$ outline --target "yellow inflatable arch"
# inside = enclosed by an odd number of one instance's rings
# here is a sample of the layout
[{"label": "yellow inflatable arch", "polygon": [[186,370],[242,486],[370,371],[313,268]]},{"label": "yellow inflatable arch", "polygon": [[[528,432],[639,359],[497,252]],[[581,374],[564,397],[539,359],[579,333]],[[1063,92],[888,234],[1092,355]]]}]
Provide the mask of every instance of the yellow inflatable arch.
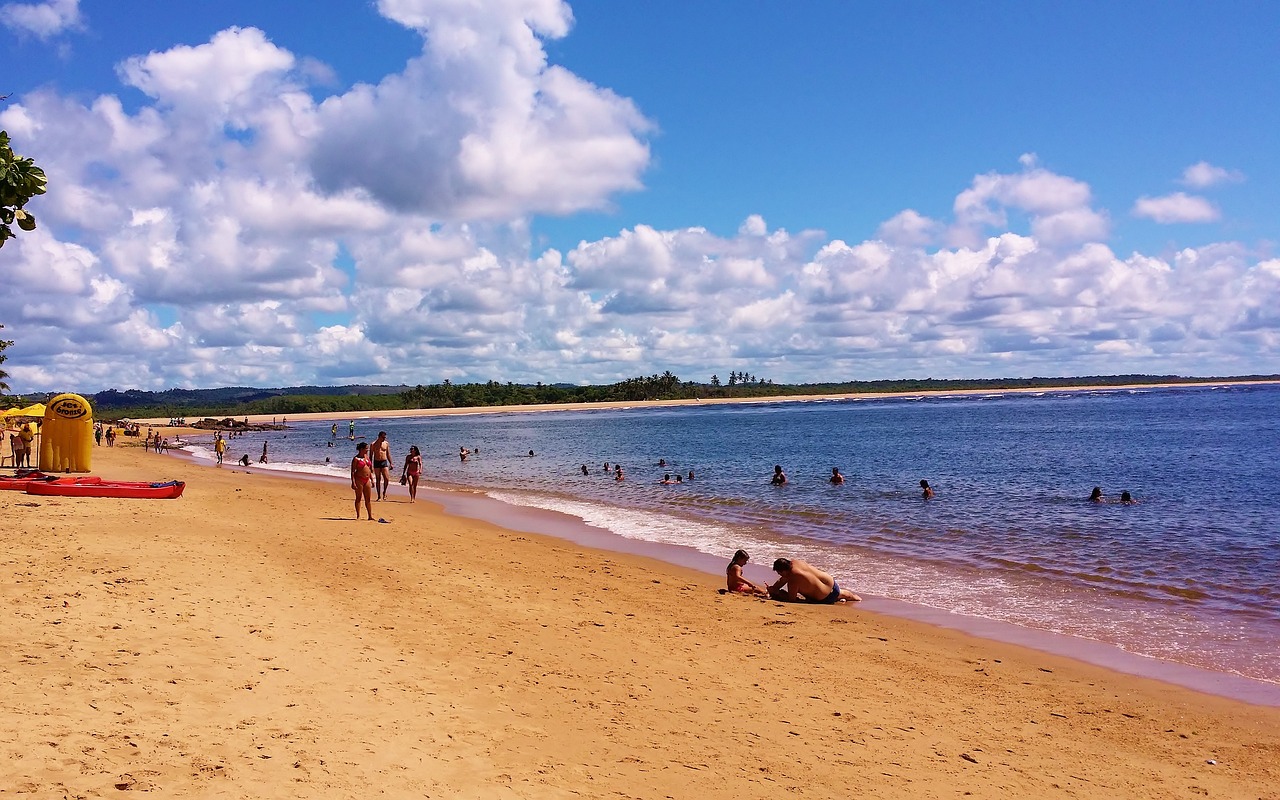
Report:
[{"label": "yellow inflatable arch", "polygon": [[81,396],[67,393],[56,396],[47,403],[41,433],[41,441],[39,457],[39,470],[46,472],[89,472],[91,468],[91,456],[94,439],[92,411],[89,402]]}]

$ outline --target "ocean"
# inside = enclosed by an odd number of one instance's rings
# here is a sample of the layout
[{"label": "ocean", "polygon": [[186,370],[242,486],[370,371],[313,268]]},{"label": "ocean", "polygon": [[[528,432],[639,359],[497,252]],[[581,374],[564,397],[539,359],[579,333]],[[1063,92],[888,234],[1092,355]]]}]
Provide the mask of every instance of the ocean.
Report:
[{"label": "ocean", "polygon": [[[1102,643],[1135,655],[1280,684],[1280,497],[1271,486],[1280,469],[1280,387],[1260,385],[1018,393],[468,415],[356,420],[357,437],[370,440],[383,429],[392,443],[397,475],[409,444],[418,445],[424,456],[424,486],[484,493],[502,502],[563,512],[624,538],[687,547],[725,559],[740,547],[752,552],[751,577],[772,578],[766,567],[778,556],[800,557],[826,569],[853,591],[952,614]],[[334,440],[330,422],[292,422],[287,430],[232,439],[228,460],[247,452],[254,462],[267,440],[274,469],[345,477],[354,447],[343,421]],[[769,484],[775,463],[790,477],[784,487]],[[846,475],[842,487],[829,484],[832,466]],[[922,478],[936,490],[933,499],[921,499]],[[1103,488],[1104,503],[1087,501],[1094,486]],[[190,447],[199,458],[212,458],[210,446]],[[660,484],[666,474],[684,476],[683,484]],[[614,480],[615,464],[624,466],[625,481]],[[1121,491],[1130,491],[1136,503],[1120,503]],[[463,463],[459,447],[477,451]]]}]

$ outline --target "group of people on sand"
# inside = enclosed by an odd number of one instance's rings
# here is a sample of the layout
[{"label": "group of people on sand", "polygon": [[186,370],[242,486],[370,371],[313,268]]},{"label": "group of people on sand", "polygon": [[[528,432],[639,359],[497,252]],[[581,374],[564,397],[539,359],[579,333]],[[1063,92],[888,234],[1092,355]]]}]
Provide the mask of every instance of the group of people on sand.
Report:
[{"label": "group of people on sand", "polygon": [[[372,503],[375,499],[381,501],[388,498],[392,469],[391,447],[385,431],[380,431],[373,443],[359,442],[356,447],[356,454],[352,459],[350,467],[351,486],[354,493],[355,518],[360,519],[360,508],[363,501],[368,520],[373,520]],[[417,490],[422,471],[422,457],[418,446],[411,446],[404,460],[401,472],[400,483],[408,488],[411,503],[416,502]]]},{"label": "group of people on sand", "polygon": [[799,559],[777,558],[773,564],[773,570],[780,577],[774,583],[766,585],[757,584],[744,577],[743,570],[750,557],[746,550],[739,549],[734,554],[726,569],[727,592],[766,597],[777,601],[831,605],[848,601],[857,602],[862,598],[850,590],[841,587],[831,574]]}]

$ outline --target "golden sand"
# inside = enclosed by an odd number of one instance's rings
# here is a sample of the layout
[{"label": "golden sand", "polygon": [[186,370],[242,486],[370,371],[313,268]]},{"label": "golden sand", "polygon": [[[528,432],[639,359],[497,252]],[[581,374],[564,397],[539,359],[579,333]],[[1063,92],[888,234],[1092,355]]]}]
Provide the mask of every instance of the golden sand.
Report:
[{"label": "golden sand", "polygon": [[173,501],[48,498],[0,491],[3,625],[0,629],[0,797],[108,797],[147,790],[154,797],[299,798],[764,798],[1280,798],[1280,709],[1252,706],[850,607],[804,607],[718,594],[721,578],[444,515],[432,503],[398,498],[374,505],[387,524],[354,520],[347,486],[217,468],[119,447],[95,450],[95,473],[116,479],[188,480],[185,496]]}]

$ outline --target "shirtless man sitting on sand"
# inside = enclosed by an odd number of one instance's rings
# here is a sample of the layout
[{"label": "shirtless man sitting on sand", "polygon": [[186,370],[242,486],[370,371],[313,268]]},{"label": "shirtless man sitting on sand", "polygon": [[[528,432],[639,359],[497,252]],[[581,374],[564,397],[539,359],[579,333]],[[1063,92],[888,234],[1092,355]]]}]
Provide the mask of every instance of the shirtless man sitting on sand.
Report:
[{"label": "shirtless man sitting on sand", "polygon": [[775,600],[816,604],[833,604],[844,601],[861,601],[860,597],[849,590],[841,588],[830,574],[800,560],[791,560],[780,558],[773,563],[773,570],[780,575],[780,579],[768,587],[769,596]]},{"label": "shirtless man sitting on sand", "polygon": [[749,561],[749,554],[744,550],[738,549],[726,569],[727,588],[729,592],[753,595],[768,596],[769,592],[765,587],[755,584],[744,577],[743,572],[743,566]]}]

